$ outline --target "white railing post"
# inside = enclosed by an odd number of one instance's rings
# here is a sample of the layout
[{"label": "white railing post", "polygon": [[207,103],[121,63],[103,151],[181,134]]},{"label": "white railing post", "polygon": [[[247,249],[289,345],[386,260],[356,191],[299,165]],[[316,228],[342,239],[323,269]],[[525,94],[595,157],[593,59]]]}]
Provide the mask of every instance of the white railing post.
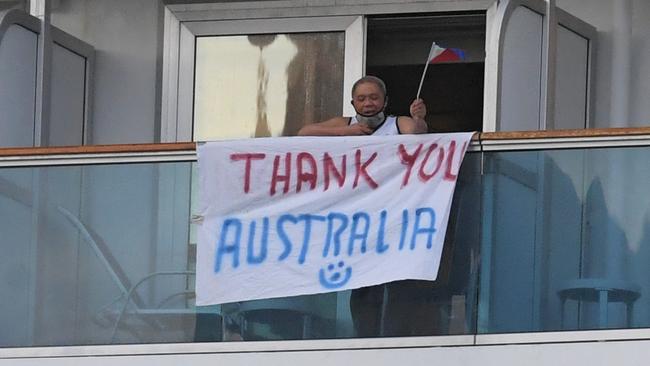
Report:
[{"label": "white railing post", "polygon": [[542,88],[540,108],[540,119],[539,130],[554,129],[555,109],[555,88],[557,53],[557,31],[558,25],[556,13],[556,0],[546,0],[546,14],[544,18],[544,31],[542,47],[543,66],[542,73]]},{"label": "white railing post", "polygon": [[38,43],[38,52],[35,107],[34,124],[34,146],[47,146],[49,138],[50,96],[51,84],[51,69],[52,49],[50,21],[51,7],[50,0],[32,0],[30,3],[30,13],[41,20],[41,30]]}]

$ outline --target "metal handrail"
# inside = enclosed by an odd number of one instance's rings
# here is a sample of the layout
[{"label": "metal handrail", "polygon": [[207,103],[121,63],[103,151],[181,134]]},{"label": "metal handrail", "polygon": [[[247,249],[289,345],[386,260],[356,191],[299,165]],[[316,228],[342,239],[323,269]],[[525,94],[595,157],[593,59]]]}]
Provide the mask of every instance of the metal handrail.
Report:
[{"label": "metal handrail", "polygon": [[[157,156],[187,154],[195,156],[197,142],[178,142],[176,143],[130,144],[96,145],[49,147],[26,147],[0,148],[0,163],[12,160],[41,158],[54,160],[61,157],[82,159],[91,156],[130,157],[136,155],[150,156],[153,160]],[[565,143],[569,144],[576,141],[599,142],[608,142],[634,140],[650,140],[650,127],[636,127],[634,128],[617,128],[529,131],[489,132],[477,133],[473,139],[473,145],[478,146],[500,144],[533,142],[538,143],[546,141],[557,143]]]}]

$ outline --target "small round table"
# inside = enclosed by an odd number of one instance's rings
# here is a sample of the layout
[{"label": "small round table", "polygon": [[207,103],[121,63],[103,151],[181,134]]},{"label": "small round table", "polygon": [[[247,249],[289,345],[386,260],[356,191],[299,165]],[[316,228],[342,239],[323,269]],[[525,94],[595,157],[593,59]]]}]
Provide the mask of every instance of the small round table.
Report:
[{"label": "small round table", "polygon": [[607,328],[608,324],[608,303],[623,302],[626,306],[626,319],[628,327],[632,325],[633,306],[634,302],[640,297],[640,287],[627,281],[598,278],[583,278],[570,281],[564,284],[558,292],[561,302],[561,319],[562,327],[564,327],[564,311],[566,300],[593,302],[598,302],[599,306],[599,328]]}]

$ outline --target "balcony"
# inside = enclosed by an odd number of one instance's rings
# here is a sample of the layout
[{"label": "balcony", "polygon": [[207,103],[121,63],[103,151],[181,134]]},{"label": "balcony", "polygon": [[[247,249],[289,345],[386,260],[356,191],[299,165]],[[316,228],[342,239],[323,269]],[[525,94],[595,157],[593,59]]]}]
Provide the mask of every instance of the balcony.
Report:
[{"label": "balcony", "polygon": [[645,190],[650,177],[650,129],[599,130],[520,133],[483,133],[474,141],[461,170],[454,200],[439,279],[435,282],[410,281],[389,284],[366,298],[361,307],[374,327],[365,334],[355,333],[350,309],[351,293],[345,292],[200,307],[194,306],[194,297],[196,170],[194,144],[172,144],[0,150],[0,294],[0,347],[72,346],[121,344],[217,342],[234,341],[473,335],[554,332],[606,329],[650,328],[650,269],[650,197]]}]

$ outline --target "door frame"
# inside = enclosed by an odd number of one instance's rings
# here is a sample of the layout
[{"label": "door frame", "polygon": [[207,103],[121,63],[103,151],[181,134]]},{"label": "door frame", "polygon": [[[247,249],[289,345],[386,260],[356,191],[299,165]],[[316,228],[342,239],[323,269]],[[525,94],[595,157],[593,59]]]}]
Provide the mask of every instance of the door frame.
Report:
[{"label": "door frame", "polygon": [[484,95],[483,132],[492,132],[500,130],[499,122],[501,116],[500,105],[501,85],[505,31],[511,16],[517,7],[522,6],[541,15],[544,19],[543,31],[546,35],[542,44],[542,93],[540,104],[546,109],[542,111],[539,129],[552,129],[554,116],[550,114],[547,106],[554,106],[555,100],[555,85],[547,85],[555,82],[555,62],[548,62],[557,55],[557,37],[550,33],[556,33],[559,27],[563,27],[586,39],[588,43],[586,120],[585,129],[593,126],[595,102],[595,95],[594,88],[595,84],[597,29],[589,24],[559,8],[555,7],[548,18],[546,17],[547,9],[546,0],[509,0],[496,2],[488,9],[486,17],[486,49]]}]

